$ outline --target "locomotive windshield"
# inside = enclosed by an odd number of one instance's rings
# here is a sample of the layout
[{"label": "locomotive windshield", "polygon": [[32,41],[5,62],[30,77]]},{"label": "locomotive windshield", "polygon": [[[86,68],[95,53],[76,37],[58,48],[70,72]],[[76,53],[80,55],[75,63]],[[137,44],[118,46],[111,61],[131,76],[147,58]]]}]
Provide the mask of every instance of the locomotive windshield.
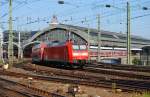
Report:
[{"label": "locomotive windshield", "polygon": [[86,45],[80,45],[80,50],[85,50],[86,49]]},{"label": "locomotive windshield", "polygon": [[75,50],[79,50],[79,45],[73,45],[73,49]]},{"label": "locomotive windshield", "polygon": [[73,49],[76,50],[83,50],[87,49],[86,45],[73,45]]}]

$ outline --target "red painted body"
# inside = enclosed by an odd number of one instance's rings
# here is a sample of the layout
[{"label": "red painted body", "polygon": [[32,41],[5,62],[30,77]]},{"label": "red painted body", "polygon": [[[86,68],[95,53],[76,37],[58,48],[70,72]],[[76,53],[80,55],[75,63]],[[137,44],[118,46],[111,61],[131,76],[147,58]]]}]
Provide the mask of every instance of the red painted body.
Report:
[{"label": "red painted body", "polygon": [[[83,63],[87,62],[88,58],[88,53],[87,46],[85,45],[73,45],[71,41],[66,41],[68,42],[61,43],[57,42],[49,44],[43,43],[38,46],[33,47],[32,52],[32,57],[33,61],[37,61],[38,62],[42,61],[42,62],[46,61],[50,62],[54,62],[69,63]],[[74,49],[74,46],[78,48]],[[80,46],[82,47],[80,50]]]},{"label": "red painted body", "polygon": [[35,45],[32,49],[32,54],[31,54],[33,62],[34,61],[39,62],[43,60],[44,49],[45,49],[47,45],[44,43],[40,43],[42,44]]}]

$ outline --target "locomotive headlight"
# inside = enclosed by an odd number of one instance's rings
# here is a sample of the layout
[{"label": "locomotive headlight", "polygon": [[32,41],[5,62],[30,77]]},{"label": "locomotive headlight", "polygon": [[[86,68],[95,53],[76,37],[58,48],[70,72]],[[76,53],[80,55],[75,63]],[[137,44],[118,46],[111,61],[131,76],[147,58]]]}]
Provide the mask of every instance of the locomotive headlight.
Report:
[{"label": "locomotive headlight", "polygon": [[73,56],[88,56],[88,53],[87,52],[83,52],[75,53],[74,51]]},{"label": "locomotive headlight", "polygon": [[79,53],[73,53],[73,56],[79,56]]},{"label": "locomotive headlight", "polygon": [[80,54],[83,56],[88,56],[88,53],[85,52],[85,53]]}]

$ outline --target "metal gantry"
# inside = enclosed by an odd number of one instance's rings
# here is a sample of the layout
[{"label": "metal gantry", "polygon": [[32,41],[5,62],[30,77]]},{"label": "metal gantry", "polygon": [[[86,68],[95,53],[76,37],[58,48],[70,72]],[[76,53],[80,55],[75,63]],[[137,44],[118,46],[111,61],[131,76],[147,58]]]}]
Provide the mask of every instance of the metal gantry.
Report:
[{"label": "metal gantry", "polygon": [[[88,22],[88,53],[90,53],[90,26]],[[90,54],[88,54],[88,60],[90,60]]]},{"label": "metal gantry", "polygon": [[[3,50],[2,45],[2,39],[3,35],[2,37],[3,33],[2,35],[1,22],[1,18],[0,20],[0,61],[2,61],[3,56],[2,58],[3,52],[3,51],[2,48]],[[1,0],[0,1],[0,8],[1,6]],[[0,9],[0,15],[1,13],[1,7]]]},{"label": "metal gantry", "polygon": [[21,59],[21,42],[20,39],[21,41],[20,36],[20,30],[18,33],[18,59]]},{"label": "metal gantry", "polygon": [[[127,2],[127,8],[126,6],[127,10],[126,9],[127,13],[127,40],[126,38],[127,42],[127,64],[131,64],[131,37],[130,33],[131,35],[130,30],[130,19],[131,21],[130,14],[130,5],[128,1]],[[113,8],[121,9],[119,8],[114,6],[108,5],[105,6],[109,8],[111,7],[115,7]],[[123,8],[122,10],[124,10]]]},{"label": "metal gantry", "polygon": [[0,27],[0,61],[2,61],[3,57],[3,38],[2,40],[3,36],[1,26]]},{"label": "metal gantry", "polygon": [[128,1],[127,4],[127,64],[131,64],[131,41],[130,28],[130,5]]},{"label": "metal gantry", "polygon": [[97,17],[97,21],[98,19],[97,24],[98,36],[98,40],[97,38],[98,42],[98,60],[96,61],[100,62],[101,60],[101,53],[100,55],[101,47],[101,37],[100,24],[100,15],[98,13]]},{"label": "metal gantry", "polygon": [[8,53],[9,65],[11,65],[12,67],[13,63],[13,36],[12,23],[12,0],[9,0],[9,35],[8,48]]}]

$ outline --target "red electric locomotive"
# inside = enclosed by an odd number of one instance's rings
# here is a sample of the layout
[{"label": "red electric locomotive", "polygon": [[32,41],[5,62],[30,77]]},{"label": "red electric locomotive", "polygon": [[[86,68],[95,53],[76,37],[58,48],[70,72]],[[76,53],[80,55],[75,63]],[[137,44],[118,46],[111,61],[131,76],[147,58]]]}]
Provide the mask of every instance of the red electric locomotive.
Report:
[{"label": "red electric locomotive", "polygon": [[57,64],[61,65],[59,64],[61,64],[65,66],[71,66],[69,67],[79,66],[83,66],[88,60],[88,52],[87,45],[84,45],[74,44],[70,41],[62,42],[54,41],[52,42],[39,44],[39,45],[33,47],[32,52],[32,61],[35,62],[49,62]]}]

